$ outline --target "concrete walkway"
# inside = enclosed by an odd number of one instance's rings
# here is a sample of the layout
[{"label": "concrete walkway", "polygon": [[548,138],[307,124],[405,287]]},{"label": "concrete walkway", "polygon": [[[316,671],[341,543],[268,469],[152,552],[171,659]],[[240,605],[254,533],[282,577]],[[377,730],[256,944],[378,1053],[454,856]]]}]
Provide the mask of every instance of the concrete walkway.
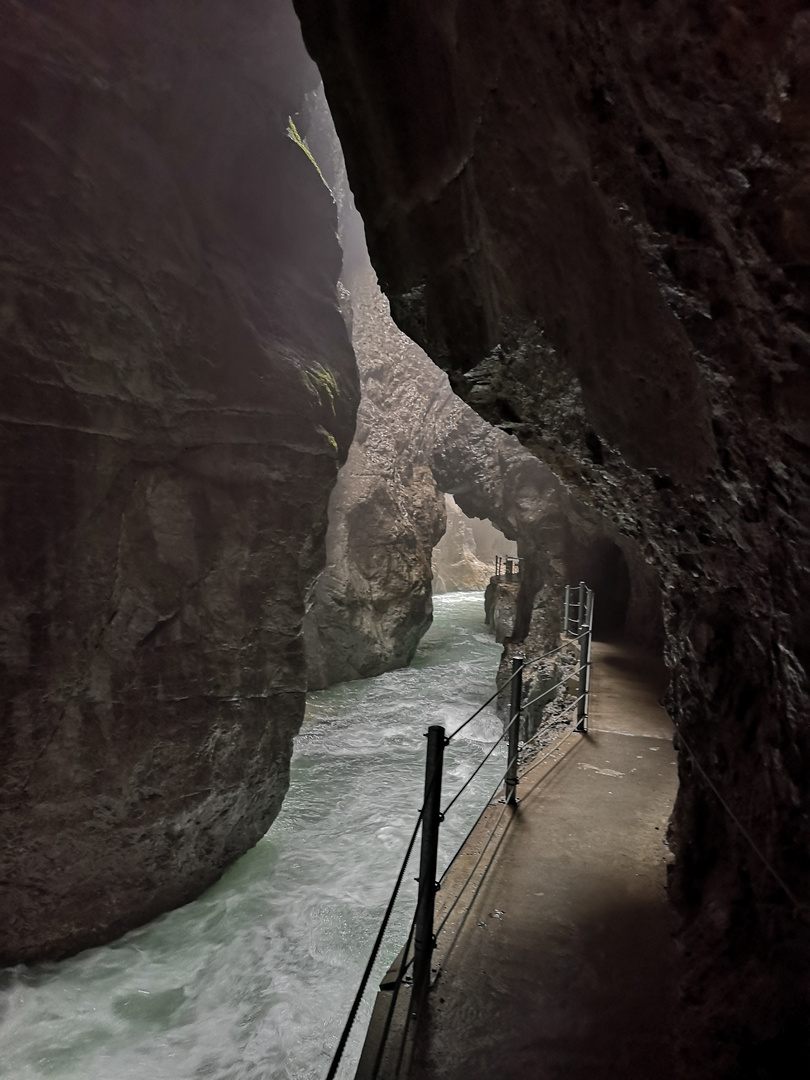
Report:
[{"label": "concrete walkway", "polygon": [[[666,670],[637,649],[595,642],[589,735],[572,734],[555,750],[528,767],[518,787],[519,807],[506,813],[491,842],[496,857],[472,881],[479,887],[470,907],[460,903],[440,934],[436,958],[438,977],[430,996],[429,1015],[418,1036],[410,1076],[416,1080],[667,1080],[672,1074],[670,1018],[676,972],[671,913],[665,901],[666,827],[677,783],[670,722],[658,702],[666,682]],[[437,927],[503,808],[491,807],[441,890]]]}]

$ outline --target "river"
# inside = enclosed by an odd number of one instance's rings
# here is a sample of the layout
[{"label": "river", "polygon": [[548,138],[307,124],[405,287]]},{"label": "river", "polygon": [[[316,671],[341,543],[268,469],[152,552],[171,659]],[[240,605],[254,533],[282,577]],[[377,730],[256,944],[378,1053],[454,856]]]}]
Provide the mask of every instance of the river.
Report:
[{"label": "river", "polygon": [[[452,731],[492,693],[500,649],[483,626],[483,594],[467,593],[435,597],[435,619],[410,668],[312,693],[292,761],[290,789],[281,813],[264,838],[199,899],[111,943],[64,961],[0,971],[0,1078],[15,1080],[323,1080],[361,976],[421,803],[426,728],[440,722]],[[416,865],[413,861],[339,1075],[353,1077],[377,982],[403,944],[414,903]],[[501,723],[488,708],[447,747],[444,788],[451,796],[501,733]],[[441,871],[477,816],[505,766],[505,751],[497,751],[450,813],[442,829]]]}]

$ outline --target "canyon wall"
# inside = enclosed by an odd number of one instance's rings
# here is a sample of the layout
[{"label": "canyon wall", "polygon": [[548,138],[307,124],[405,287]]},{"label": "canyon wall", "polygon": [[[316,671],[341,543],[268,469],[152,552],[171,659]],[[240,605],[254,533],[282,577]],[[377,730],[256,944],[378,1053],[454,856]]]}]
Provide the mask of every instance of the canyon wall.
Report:
[{"label": "canyon wall", "polygon": [[808,865],[810,826],[808,694],[810,357],[810,189],[806,177],[810,127],[810,17],[799,0],[650,2],[450,0],[375,6],[295,0],[308,48],[320,67],[373,262],[397,323],[449,372],[453,388],[487,419],[513,433],[585,503],[610,518],[660,574],[681,783],[670,836],[676,855],[671,884],[687,966],[680,1023],[682,1069],[692,1079],[777,1075],[782,1061],[795,1073],[810,1068]]},{"label": "canyon wall", "polygon": [[485,590],[490,582],[498,556],[517,556],[517,543],[509,540],[486,519],[468,518],[458,506],[451,495],[445,495],[445,506],[447,517],[446,531],[433,552],[433,595],[456,591]]},{"label": "canyon wall", "polygon": [[356,368],[335,292],[341,261],[333,199],[306,154],[287,135],[288,122],[317,78],[288,3],[247,2],[234,11],[215,2],[34,4],[6,0],[0,13],[0,194],[1,506],[0,615],[2,826],[0,962],[60,955],[100,942],[198,894],[265,832],[286,792],[292,740],[304,712],[305,669],[300,629],[306,594],[322,565],[327,499],[352,438],[358,394]]},{"label": "canyon wall", "polygon": [[[540,616],[548,605],[561,604],[563,582],[585,579],[601,593],[596,622],[598,632],[621,632],[658,647],[662,643],[660,583],[635,544],[611,522],[571,496],[548,468],[524,449],[513,435],[484,421],[452,392],[447,376],[395,324],[368,257],[363,223],[353,203],[341,147],[321,88],[309,95],[300,128],[335,197],[344,256],[340,287],[342,308],[357,356],[362,391],[355,438],[330,500],[326,567],[317,582],[304,624],[310,689],[320,689],[335,682],[372,676],[408,664],[432,618],[430,563],[446,525],[442,492],[448,493],[460,521],[467,515],[484,531],[491,517],[510,552],[519,547],[524,566],[513,631],[530,648],[552,640],[544,626],[555,623]],[[487,586],[488,568],[470,565],[444,569],[467,588]],[[536,608],[535,596],[543,588],[545,600]],[[494,548],[486,556],[494,564]]]},{"label": "canyon wall", "polygon": [[[597,628],[660,643],[660,584],[634,544],[609,521],[570,496],[548,467],[525,450],[514,436],[487,423],[453,393],[446,376],[417,345],[397,328],[368,261],[363,257],[346,272],[346,313],[358,362],[362,391],[355,439],[330,500],[326,566],[315,587],[304,624],[310,689],[319,689],[340,681],[371,676],[408,664],[431,620],[432,552],[445,529],[444,492],[451,494],[464,515],[492,522],[518,549],[524,568],[517,600],[513,637],[543,651],[555,643],[552,621],[539,617],[549,604],[561,607],[563,582],[586,577],[601,589]],[[544,589],[544,607],[535,608],[535,596]],[[362,245],[349,235],[347,247],[356,250]]]},{"label": "canyon wall", "polygon": [[373,676],[409,664],[432,619],[432,551],[445,529],[444,499],[431,472],[423,430],[436,399],[436,386],[446,378],[393,323],[369,265],[349,277],[350,305],[349,318],[362,386],[355,438],[330,500],[326,567],[316,583],[304,624],[310,689],[319,689],[341,681]]}]

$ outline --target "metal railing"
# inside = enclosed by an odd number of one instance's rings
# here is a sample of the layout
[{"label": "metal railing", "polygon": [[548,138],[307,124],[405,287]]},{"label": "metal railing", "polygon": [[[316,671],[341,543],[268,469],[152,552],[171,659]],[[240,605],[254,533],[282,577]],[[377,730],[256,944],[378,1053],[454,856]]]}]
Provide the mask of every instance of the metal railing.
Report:
[{"label": "metal railing", "polygon": [[583,626],[592,626],[593,606],[594,593],[581,581],[578,587],[565,586],[563,630],[565,634],[577,635]]},{"label": "metal railing", "polygon": [[495,559],[495,572],[494,576],[496,581],[504,581],[507,583],[520,582],[521,566],[522,560],[518,557],[497,555]]},{"label": "metal railing", "polygon": [[[591,658],[591,623],[593,612],[593,593],[582,582],[577,589],[566,585],[564,605],[564,642],[557,647],[529,660],[519,656],[512,658],[510,677],[498,687],[493,695],[448,735],[443,725],[431,725],[428,730],[423,801],[384,916],[326,1079],[334,1079],[389,922],[420,828],[421,838],[417,902],[395,978],[386,988],[393,990],[375,1056],[367,1075],[376,1079],[382,1062],[400,992],[407,980],[411,996],[400,1047],[397,1071],[398,1076],[412,1018],[419,1016],[430,988],[432,955],[438,936],[470,884],[506,812],[518,805],[519,763],[520,753],[572,710],[576,709],[575,732],[587,733]],[[445,748],[508,687],[510,692],[509,718],[503,730],[466,781],[442,809],[442,785]],[[446,816],[502,743],[507,742],[506,767],[470,830],[437,881],[439,830]],[[474,865],[443,917],[441,925],[435,929],[435,897],[443,879],[502,788],[502,809]],[[577,668],[528,701],[524,701],[524,672],[570,649],[575,642],[578,646]],[[576,696],[521,744],[520,737],[521,716],[526,709],[543,701],[543,706],[555,699],[550,696],[568,684],[573,677],[577,678]]]}]

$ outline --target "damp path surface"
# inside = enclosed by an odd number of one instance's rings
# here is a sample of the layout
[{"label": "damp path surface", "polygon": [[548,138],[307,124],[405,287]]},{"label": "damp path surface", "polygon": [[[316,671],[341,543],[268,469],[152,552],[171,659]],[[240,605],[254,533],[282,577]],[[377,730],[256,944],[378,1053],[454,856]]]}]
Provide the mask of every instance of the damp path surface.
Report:
[{"label": "damp path surface", "polygon": [[[452,730],[492,693],[500,650],[484,627],[483,593],[465,593],[436,597],[434,622],[410,668],[312,694],[293,757],[290,788],[281,813],[265,837],[198,900],[129,933],[111,945],[86,951],[70,960],[0,971],[0,1079],[18,1080],[323,1080],[355,993],[419,809],[422,794],[426,728],[436,722]],[[417,868],[414,860],[345,1057],[340,1077],[353,1076],[377,983],[402,944],[412,912]],[[480,773],[443,825],[440,869],[452,856],[505,767],[505,746]],[[489,708],[448,749],[445,785],[449,794],[464,781],[503,728]]]},{"label": "damp path surface", "polygon": [[[669,1080],[673,1076],[672,1013],[677,973],[673,915],[665,899],[666,827],[678,782],[671,723],[658,702],[666,683],[666,670],[651,657],[634,647],[594,642],[590,730],[588,735],[571,734],[554,754],[525,770],[517,790],[520,801],[503,834],[473,902],[441,932],[435,961],[441,972],[430,994],[428,1023],[420,1035],[413,1080],[597,1080]],[[449,905],[473,855],[463,854],[449,873],[443,903]]]}]

